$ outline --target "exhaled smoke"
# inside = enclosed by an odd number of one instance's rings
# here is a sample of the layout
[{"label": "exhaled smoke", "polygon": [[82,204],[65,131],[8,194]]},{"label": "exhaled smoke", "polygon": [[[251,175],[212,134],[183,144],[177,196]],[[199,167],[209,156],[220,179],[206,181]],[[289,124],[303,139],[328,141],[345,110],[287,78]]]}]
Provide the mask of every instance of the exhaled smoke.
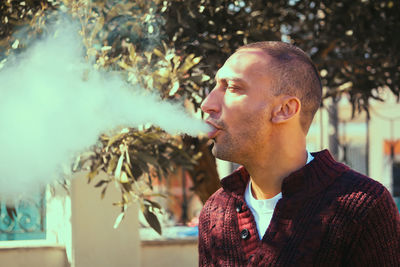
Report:
[{"label": "exhaled smoke", "polygon": [[[73,26],[68,26],[64,23],[63,28],[56,31],[56,35],[38,42],[21,56],[9,61],[0,73],[0,196],[13,196],[17,194],[34,192],[55,178],[61,164],[70,162],[72,155],[85,149],[94,144],[101,133],[122,125],[133,127],[149,123],[156,125],[173,134],[184,133],[195,135],[208,130],[207,125],[200,121],[189,116],[181,105],[161,101],[158,96],[146,94],[140,88],[132,89],[119,77],[93,70],[82,58],[82,42]],[[90,73],[83,79],[84,72]]]}]

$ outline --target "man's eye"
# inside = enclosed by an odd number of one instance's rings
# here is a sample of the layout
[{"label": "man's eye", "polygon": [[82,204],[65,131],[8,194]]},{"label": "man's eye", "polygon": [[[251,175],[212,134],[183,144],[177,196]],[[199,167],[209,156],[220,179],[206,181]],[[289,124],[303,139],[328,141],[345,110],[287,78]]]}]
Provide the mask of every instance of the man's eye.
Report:
[{"label": "man's eye", "polygon": [[238,91],[241,89],[239,87],[233,86],[229,86],[228,85],[227,90],[234,91]]}]

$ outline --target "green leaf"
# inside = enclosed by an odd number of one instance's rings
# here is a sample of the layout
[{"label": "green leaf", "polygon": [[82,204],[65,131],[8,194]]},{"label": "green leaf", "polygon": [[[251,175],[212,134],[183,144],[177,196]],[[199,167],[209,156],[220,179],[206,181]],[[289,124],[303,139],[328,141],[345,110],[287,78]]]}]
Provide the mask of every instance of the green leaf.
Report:
[{"label": "green leaf", "polygon": [[109,186],[105,186],[101,192],[101,199],[104,199],[106,192],[106,191],[108,187]]},{"label": "green leaf", "polygon": [[88,182],[89,183],[97,176],[99,172],[99,168],[96,168],[96,169],[92,171],[87,174]]},{"label": "green leaf", "polygon": [[118,161],[118,157],[114,155],[111,155],[111,158],[108,164],[107,171],[108,174],[112,174],[114,171],[117,165]]},{"label": "green leaf", "polygon": [[178,80],[174,82],[172,87],[169,93],[169,96],[173,96],[179,89],[180,88],[180,84]]},{"label": "green leaf", "polygon": [[130,182],[129,178],[128,177],[128,176],[125,171],[122,171],[119,179],[120,183],[125,184]]},{"label": "green leaf", "polygon": [[154,54],[161,58],[165,60],[165,56],[164,55],[159,49],[155,48],[153,51]]},{"label": "green leaf", "polygon": [[151,205],[144,205],[144,208],[143,206],[142,211],[146,219],[146,220],[153,229],[160,235],[162,235],[162,232],[160,223],[157,217],[154,213],[149,210],[150,206]]},{"label": "green leaf", "polygon": [[122,153],[119,158],[114,174],[114,176],[118,179],[120,178],[122,173],[121,172],[122,168],[125,158],[125,153]]},{"label": "green leaf", "polygon": [[95,186],[96,187],[101,187],[104,183],[108,183],[111,181],[109,180],[102,180],[98,182]]},{"label": "green leaf", "polygon": [[126,133],[122,133],[115,135],[110,138],[107,144],[107,147],[109,147],[119,140],[123,139],[126,135]]},{"label": "green leaf", "polygon": [[148,199],[145,199],[145,201],[149,202],[153,208],[156,208],[160,210],[162,209],[161,205],[159,203],[152,201]]},{"label": "green leaf", "polygon": [[198,84],[201,84],[202,83],[210,80],[210,76],[209,76],[205,74],[200,74],[202,75],[192,75],[189,79],[193,81]]},{"label": "green leaf", "polygon": [[125,212],[120,213],[119,215],[116,219],[113,227],[114,229],[118,228],[118,227],[125,216]]},{"label": "green leaf", "polygon": [[137,155],[137,157],[145,162],[150,163],[150,164],[155,166],[159,164],[158,163],[157,159],[153,156],[143,152],[138,152]]},{"label": "green leaf", "polygon": [[132,184],[130,182],[122,183],[121,181],[121,184],[123,188],[126,192],[131,192],[132,190]]},{"label": "green leaf", "polygon": [[180,72],[185,73],[190,70],[190,69],[196,65],[201,61],[201,57],[195,57],[195,55],[193,54],[191,54],[186,57],[183,65],[179,69]]},{"label": "green leaf", "polygon": [[134,179],[135,179],[135,176],[133,174],[131,169],[131,165],[126,162],[124,162],[124,169],[128,175],[130,177]]}]

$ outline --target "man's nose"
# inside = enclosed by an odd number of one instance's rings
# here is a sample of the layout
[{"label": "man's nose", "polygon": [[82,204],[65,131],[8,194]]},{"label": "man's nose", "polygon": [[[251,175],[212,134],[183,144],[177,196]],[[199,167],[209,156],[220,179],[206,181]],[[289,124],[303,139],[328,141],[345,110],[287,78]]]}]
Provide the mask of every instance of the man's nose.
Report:
[{"label": "man's nose", "polygon": [[210,114],[219,112],[220,108],[219,107],[217,90],[212,90],[204,100],[201,106],[201,110],[206,113]]}]

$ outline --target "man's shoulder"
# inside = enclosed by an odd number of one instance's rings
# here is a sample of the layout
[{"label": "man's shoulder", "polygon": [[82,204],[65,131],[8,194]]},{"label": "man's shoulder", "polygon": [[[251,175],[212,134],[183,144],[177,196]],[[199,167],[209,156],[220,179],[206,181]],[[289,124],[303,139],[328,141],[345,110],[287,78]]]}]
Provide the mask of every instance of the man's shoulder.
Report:
[{"label": "man's shoulder", "polygon": [[327,192],[334,195],[338,208],[342,209],[348,212],[348,215],[352,217],[356,220],[359,220],[366,216],[369,210],[375,207],[381,198],[390,198],[391,196],[389,191],[379,182],[369,177],[354,170],[350,169],[341,176],[338,177],[334,183],[329,188]]},{"label": "man's shoulder", "polygon": [[373,196],[374,197],[378,197],[384,192],[386,188],[380,182],[369,177],[352,169],[348,169],[344,174],[337,178],[333,186],[339,186],[345,189],[344,191],[350,193],[359,193]]}]

